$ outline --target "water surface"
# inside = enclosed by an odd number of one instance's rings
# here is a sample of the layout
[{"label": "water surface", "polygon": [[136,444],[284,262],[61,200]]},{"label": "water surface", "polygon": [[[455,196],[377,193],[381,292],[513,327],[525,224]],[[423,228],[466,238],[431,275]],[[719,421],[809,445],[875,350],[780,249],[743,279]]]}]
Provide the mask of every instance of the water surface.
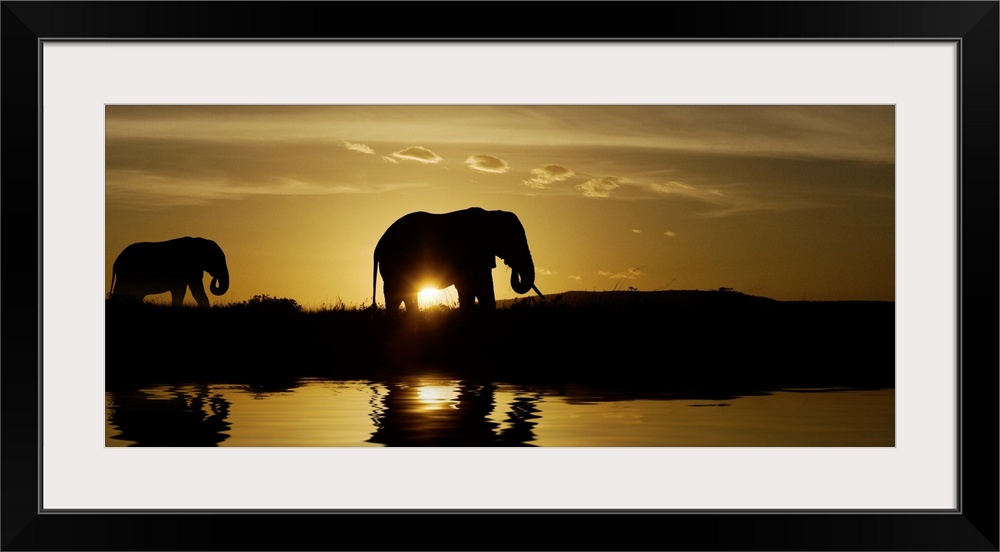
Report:
[{"label": "water surface", "polygon": [[196,383],[151,384],[132,389],[120,389],[106,392],[106,446],[362,447],[379,446],[698,447],[894,447],[894,389],[885,389],[791,388],[741,393],[580,385],[530,385],[495,382],[484,383],[441,377],[409,377],[388,381],[305,379],[279,385]]}]

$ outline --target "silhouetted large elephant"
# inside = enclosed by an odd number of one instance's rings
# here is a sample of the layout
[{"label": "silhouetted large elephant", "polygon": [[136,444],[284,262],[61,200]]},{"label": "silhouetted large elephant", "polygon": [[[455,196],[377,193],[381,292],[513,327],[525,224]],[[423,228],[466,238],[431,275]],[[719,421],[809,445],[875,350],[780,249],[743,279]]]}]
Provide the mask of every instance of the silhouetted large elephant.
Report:
[{"label": "silhouetted large elephant", "polygon": [[215,296],[223,295],[228,290],[230,282],[228,269],[223,251],[214,241],[197,237],[184,237],[161,242],[142,242],[129,245],[118,256],[114,262],[111,289],[111,296],[134,296],[141,299],[147,295],[170,292],[173,305],[178,306],[182,304],[187,288],[191,289],[192,296],[199,306],[207,308],[210,304],[203,285],[203,273],[208,272],[212,277],[210,289]]},{"label": "silhouetted large elephant", "polygon": [[375,247],[373,273],[373,305],[374,309],[378,274],[381,269],[387,313],[396,313],[403,302],[407,311],[418,311],[417,293],[426,286],[442,289],[455,284],[461,310],[469,310],[477,298],[483,308],[496,309],[491,270],[496,267],[495,257],[500,257],[512,270],[510,282],[514,291],[522,295],[533,289],[541,296],[534,284],[535,271],[523,226],[515,214],[503,211],[489,211],[476,207],[442,214],[416,212],[405,215],[389,226]]}]

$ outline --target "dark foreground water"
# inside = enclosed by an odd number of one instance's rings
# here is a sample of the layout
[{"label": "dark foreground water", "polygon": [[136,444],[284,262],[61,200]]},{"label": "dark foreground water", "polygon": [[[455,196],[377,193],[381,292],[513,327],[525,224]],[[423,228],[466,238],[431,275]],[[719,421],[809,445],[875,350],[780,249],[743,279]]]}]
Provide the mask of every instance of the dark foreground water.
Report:
[{"label": "dark foreground water", "polygon": [[409,377],[390,381],[338,380],[307,378],[279,386],[235,384],[152,384],[106,392],[106,446],[236,446],[265,447],[459,446],[625,447],[774,447],[894,447],[894,389],[789,388],[740,393],[585,385],[534,385],[474,382],[444,377]]}]

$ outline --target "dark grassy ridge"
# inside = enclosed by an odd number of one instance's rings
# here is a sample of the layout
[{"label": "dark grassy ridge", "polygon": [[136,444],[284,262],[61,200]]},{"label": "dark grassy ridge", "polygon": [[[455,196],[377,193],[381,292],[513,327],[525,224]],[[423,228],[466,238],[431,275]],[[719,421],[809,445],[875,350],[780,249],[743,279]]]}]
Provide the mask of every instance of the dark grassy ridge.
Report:
[{"label": "dark grassy ridge", "polygon": [[517,382],[583,382],[672,385],[676,387],[716,387],[763,388],[781,385],[871,387],[894,387],[894,302],[784,302],[727,291],[676,291],[654,292],[618,291],[614,292],[576,292],[508,302],[489,315],[440,309],[427,311],[403,321],[388,321],[384,313],[348,308],[304,312],[293,300],[261,297],[246,302],[207,309],[169,307],[131,301],[109,300],[106,305],[106,371],[108,387],[148,380],[189,379],[248,383],[292,381],[303,376],[374,379],[426,372]]}]

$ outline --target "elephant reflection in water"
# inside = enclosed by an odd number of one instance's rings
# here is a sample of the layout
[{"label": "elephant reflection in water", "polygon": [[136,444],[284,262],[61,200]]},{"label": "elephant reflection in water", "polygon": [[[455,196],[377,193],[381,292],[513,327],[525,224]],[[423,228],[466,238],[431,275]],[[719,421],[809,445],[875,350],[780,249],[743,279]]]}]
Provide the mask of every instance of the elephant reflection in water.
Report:
[{"label": "elephant reflection in water", "polygon": [[515,214],[500,210],[490,211],[474,207],[468,209],[441,214],[416,212],[405,215],[390,225],[376,245],[373,256],[373,310],[376,306],[377,278],[381,269],[387,315],[395,315],[402,303],[408,313],[418,311],[417,293],[428,286],[442,290],[454,284],[458,295],[459,309],[467,312],[478,299],[481,309],[495,310],[495,297],[492,274],[498,256],[511,268],[510,284],[516,293],[523,294],[532,290],[542,296],[535,284],[535,269],[523,226]]},{"label": "elephant reflection in water", "polygon": [[534,418],[538,417],[536,404],[541,396],[518,398],[511,404],[502,428],[500,423],[489,419],[495,408],[495,385],[463,381],[449,386],[431,386],[401,382],[385,384],[386,392],[374,405],[373,420],[377,428],[368,441],[389,446],[460,447],[525,446],[534,439]]},{"label": "elephant reflection in water", "polygon": [[161,242],[142,242],[129,245],[119,254],[113,265],[110,296],[131,296],[141,299],[148,295],[170,292],[173,306],[181,306],[188,288],[199,307],[209,307],[209,301],[202,281],[206,271],[212,278],[209,288],[214,295],[221,296],[227,292],[230,284],[226,258],[222,250],[214,241],[198,237],[184,237]]},{"label": "elephant reflection in water", "polygon": [[198,385],[147,391],[137,390],[112,392],[110,423],[122,433],[112,439],[135,442],[131,446],[194,447],[216,446],[229,437],[228,432],[231,424],[227,421],[229,414],[230,404],[221,394],[210,391],[207,385]]}]

